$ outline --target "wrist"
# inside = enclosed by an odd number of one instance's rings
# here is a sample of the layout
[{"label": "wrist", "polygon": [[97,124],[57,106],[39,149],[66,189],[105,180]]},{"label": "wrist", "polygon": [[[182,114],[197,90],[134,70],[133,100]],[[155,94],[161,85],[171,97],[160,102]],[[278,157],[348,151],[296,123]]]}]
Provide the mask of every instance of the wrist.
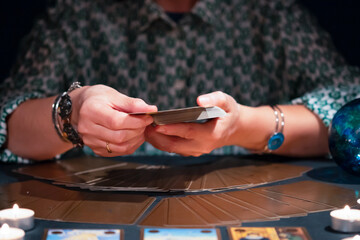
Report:
[{"label": "wrist", "polygon": [[265,146],[264,148],[264,152],[269,153],[278,149],[283,144],[284,140],[284,136],[283,132],[285,123],[285,118],[283,113],[279,106],[275,105],[271,105],[270,107],[271,107],[274,113],[275,117],[275,127],[274,131],[270,137],[269,138],[268,142]]},{"label": "wrist", "polygon": [[52,119],[56,130],[60,138],[65,141],[72,143],[74,147],[83,147],[84,143],[81,137],[78,133],[76,128],[72,124],[73,107],[72,100],[69,94],[75,90],[81,88],[80,83],[75,81],[66,92],[64,92],[57,97],[52,107]]},{"label": "wrist", "polygon": [[263,152],[265,147],[268,143],[269,138],[274,132],[275,121],[274,112],[269,106],[260,106],[258,107],[244,107],[244,111],[241,115],[241,120],[242,118],[240,125],[243,127],[240,127],[241,132],[239,134],[243,135],[241,138],[244,142],[240,145],[252,151],[257,152]]},{"label": "wrist", "polygon": [[69,93],[70,98],[71,96],[72,104],[72,111],[71,124],[77,129],[80,114],[79,114],[82,103],[83,94],[89,86],[83,86],[80,88],[78,88]]}]

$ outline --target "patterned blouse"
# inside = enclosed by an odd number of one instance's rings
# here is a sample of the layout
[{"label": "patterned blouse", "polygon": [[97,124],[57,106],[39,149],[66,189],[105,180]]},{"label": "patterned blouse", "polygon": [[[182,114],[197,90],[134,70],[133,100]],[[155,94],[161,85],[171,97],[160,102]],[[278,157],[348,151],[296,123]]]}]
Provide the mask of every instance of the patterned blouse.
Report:
[{"label": "patterned blouse", "polygon": [[[196,105],[196,97],[201,94],[219,90],[227,93],[232,96],[241,104],[253,106],[268,104],[303,104],[316,114],[328,125],[334,114],[341,106],[359,95],[359,68],[348,66],[335,49],[328,34],[319,29],[318,24],[296,0],[199,0],[190,12],[185,14],[179,21],[174,22],[163,9],[151,0],[58,0],[48,11],[46,18],[39,20],[23,42],[22,52],[9,78],[4,81],[0,87],[0,159],[6,162],[25,162],[29,161],[13,154],[5,147],[7,135],[6,117],[22,102],[28,99],[54,96],[66,90],[73,81],[80,81],[83,85],[106,84],[129,96],[142,98],[148,103],[157,105],[160,110]],[[135,154],[161,154],[149,144],[144,144]],[[213,151],[219,154],[238,153],[238,148],[229,146]]]}]

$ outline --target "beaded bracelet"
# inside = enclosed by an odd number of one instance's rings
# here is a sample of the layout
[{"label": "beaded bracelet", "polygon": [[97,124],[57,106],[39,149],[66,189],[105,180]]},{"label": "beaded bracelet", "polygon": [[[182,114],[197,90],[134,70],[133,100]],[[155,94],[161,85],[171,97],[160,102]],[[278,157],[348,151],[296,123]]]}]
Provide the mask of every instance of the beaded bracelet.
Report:
[{"label": "beaded bracelet", "polygon": [[71,124],[72,103],[70,96],[67,94],[75,89],[81,87],[79,82],[74,82],[67,91],[63,93],[56,98],[52,107],[52,118],[56,132],[60,136],[62,140],[73,143],[74,147],[78,147],[83,148],[84,144],[82,139],[78,133]]},{"label": "beaded bracelet", "polygon": [[[269,152],[273,151],[277,149],[282,145],[284,141],[284,137],[283,132],[285,121],[284,115],[280,108],[276,105],[271,105],[272,110],[273,109],[275,116],[276,119],[275,120],[276,124],[274,133],[271,135],[266,146],[265,147],[264,152]],[[279,114],[280,116],[281,117],[279,119]],[[280,123],[280,119],[281,118],[281,121]]]}]

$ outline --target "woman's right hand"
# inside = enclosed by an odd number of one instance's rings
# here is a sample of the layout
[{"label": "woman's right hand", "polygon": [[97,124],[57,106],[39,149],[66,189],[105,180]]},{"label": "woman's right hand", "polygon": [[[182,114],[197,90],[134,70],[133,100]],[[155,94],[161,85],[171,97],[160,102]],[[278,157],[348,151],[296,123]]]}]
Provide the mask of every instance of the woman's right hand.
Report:
[{"label": "woman's right hand", "polygon": [[157,107],[146,104],[143,100],[129,97],[120,93],[114,89],[103,85],[96,85],[92,86],[87,86],[74,90],[69,94],[72,100],[73,108],[71,119],[73,126],[77,129],[85,144],[93,150],[95,154],[107,157],[132,154],[145,140],[144,133],[146,127],[153,122],[152,117],[148,115],[130,115],[127,113],[142,112],[150,112],[157,111]]}]

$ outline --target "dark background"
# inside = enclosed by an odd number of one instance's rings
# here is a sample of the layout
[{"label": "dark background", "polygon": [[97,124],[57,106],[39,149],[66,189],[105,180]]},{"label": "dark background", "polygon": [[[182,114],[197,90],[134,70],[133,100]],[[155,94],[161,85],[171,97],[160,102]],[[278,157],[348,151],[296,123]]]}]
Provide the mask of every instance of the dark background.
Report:
[{"label": "dark background", "polygon": [[[359,45],[360,41],[360,0],[298,0],[310,9],[311,12],[317,17],[320,24],[324,28],[330,33],[337,48],[344,56],[350,64],[360,66],[360,49]],[[16,58],[17,49],[21,38],[29,32],[35,19],[44,13],[49,0],[2,0],[0,3],[0,82],[8,76],[11,68]]]}]

